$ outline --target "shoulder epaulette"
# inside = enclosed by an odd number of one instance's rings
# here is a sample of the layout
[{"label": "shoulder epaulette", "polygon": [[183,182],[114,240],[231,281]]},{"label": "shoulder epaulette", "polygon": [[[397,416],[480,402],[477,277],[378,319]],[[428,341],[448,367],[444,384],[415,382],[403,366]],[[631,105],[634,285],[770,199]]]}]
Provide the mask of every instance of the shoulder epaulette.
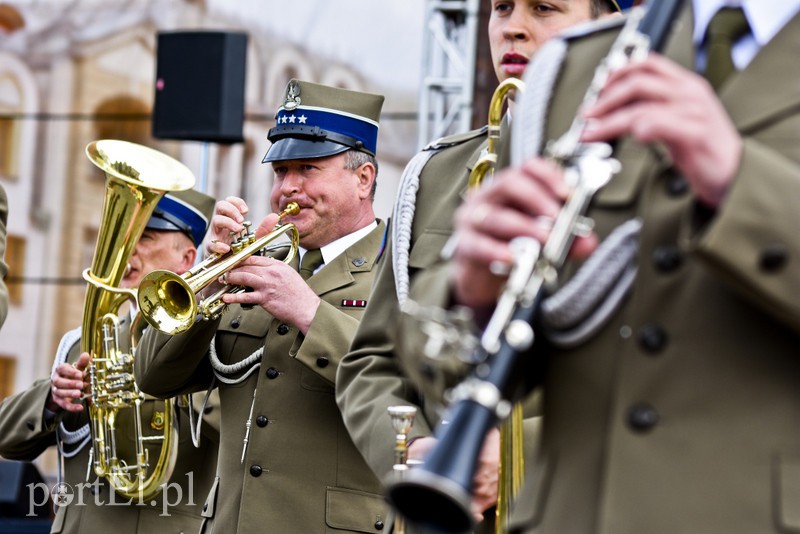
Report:
[{"label": "shoulder epaulette", "polygon": [[597,33],[614,29],[621,27],[628,18],[625,16],[609,16],[570,26],[556,35],[558,37],[567,41],[586,36],[590,34]]},{"label": "shoulder epaulette", "polygon": [[488,126],[483,126],[483,127],[463,133],[440,138],[428,144],[423,150],[437,150],[448,147],[464,143],[465,142],[481,136],[486,136],[488,130]]}]

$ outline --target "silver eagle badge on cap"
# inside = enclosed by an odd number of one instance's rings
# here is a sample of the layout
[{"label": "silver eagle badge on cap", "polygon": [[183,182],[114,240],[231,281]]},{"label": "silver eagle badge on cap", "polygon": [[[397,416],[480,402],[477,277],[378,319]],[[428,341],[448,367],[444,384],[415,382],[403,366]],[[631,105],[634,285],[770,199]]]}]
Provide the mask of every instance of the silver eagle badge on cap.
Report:
[{"label": "silver eagle badge on cap", "polygon": [[290,111],[295,109],[299,106],[301,102],[300,93],[300,87],[298,83],[294,80],[289,83],[287,89],[286,98],[283,106],[285,110]]}]

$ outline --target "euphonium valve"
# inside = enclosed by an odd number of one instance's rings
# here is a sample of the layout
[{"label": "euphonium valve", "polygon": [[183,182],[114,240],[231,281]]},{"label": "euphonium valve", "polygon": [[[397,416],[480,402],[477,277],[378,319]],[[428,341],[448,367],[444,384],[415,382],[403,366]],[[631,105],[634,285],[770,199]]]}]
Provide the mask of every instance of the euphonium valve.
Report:
[{"label": "euphonium valve", "polygon": [[[221,276],[249,257],[259,253],[274,241],[283,236],[288,236],[290,249],[283,261],[289,264],[296,255],[299,245],[299,234],[295,225],[290,223],[278,224],[272,231],[258,239],[249,230],[249,224],[245,225],[245,230],[231,245],[231,250],[224,254],[213,254],[196,266],[181,275],[165,270],[157,270],[150,273],[141,280],[138,292],[138,303],[140,312],[150,325],[165,334],[174,335],[187,331],[196,322],[198,315],[207,320],[218,317],[226,307],[221,297],[227,293],[245,292],[246,288],[226,285],[214,294],[200,300],[197,294],[213,283]],[[279,214],[281,218],[299,213],[300,209],[298,204],[292,202]]]}]

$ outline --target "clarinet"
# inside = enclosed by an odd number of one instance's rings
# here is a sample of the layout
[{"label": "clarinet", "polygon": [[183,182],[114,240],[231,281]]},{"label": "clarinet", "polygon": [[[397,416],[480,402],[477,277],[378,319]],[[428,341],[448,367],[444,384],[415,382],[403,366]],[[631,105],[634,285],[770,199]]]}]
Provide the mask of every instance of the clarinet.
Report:
[{"label": "clarinet", "polygon": [[[613,147],[605,143],[580,143],[580,137],[585,125],[582,118],[576,116],[569,130],[546,150],[547,155],[563,166],[565,179],[573,185],[572,193],[555,220],[550,236],[543,246],[533,239],[517,238],[510,244],[515,259],[505,287],[481,339],[477,361],[482,361],[467,378],[452,390],[449,407],[443,419],[448,424],[439,425],[434,433],[438,441],[421,466],[387,483],[387,497],[396,510],[411,522],[437,532],[467,532],[475,525],[471,510],[472,486],[478,459],[487,433],[510,414],[513,402],[524,393],[521,378],[524,373],[524,355],[533,345],[537,310],[545,292],[554,282],[575,237],[589,230],[591,222],[584,215],[593,197],[619,170],[619,162],[611,158]],[[662,48],[684,0],[653,0],[644,8],[634,8],[608,54],[597,68],[584,99],[584,105],[597,98],[610,74],[625,65]]]}]

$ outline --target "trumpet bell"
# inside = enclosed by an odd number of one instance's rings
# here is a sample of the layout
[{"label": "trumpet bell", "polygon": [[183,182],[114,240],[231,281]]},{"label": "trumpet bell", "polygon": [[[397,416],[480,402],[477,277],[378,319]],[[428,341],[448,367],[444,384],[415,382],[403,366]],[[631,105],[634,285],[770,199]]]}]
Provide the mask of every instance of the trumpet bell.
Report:
[{"label": "trumpet bell", "polygon": [[140,311],[150,324],[158,330],[169,335],[175,335],[187,331],[196,321],[198,304],[195,291],[183,277],[167,270],[156,270],[145,276],[140,283],[138,290],[138,300]]}]

